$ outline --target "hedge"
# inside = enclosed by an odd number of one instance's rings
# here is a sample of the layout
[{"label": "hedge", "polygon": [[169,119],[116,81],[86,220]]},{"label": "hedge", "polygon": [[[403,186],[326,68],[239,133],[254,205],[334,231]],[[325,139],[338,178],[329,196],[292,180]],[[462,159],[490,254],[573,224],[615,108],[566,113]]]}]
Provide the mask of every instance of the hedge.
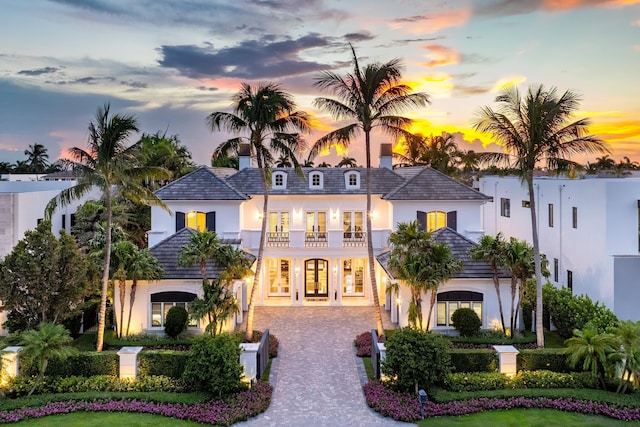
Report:
[{"label": "hedge", "polygon": [[567,365],[567,355],[562,353],[563,349],[548,348],[550,349],[541,348],[543,349],[527,350],[520,350],[520,351],[517,357],[517,370],[519,371],[523,370],[528,371],[544,370],[565,373],[574,371]]},{"label": "hedge", "polygon": [[454,349],[449,352],[451,357],[452,369],[455,372],[493,372],[497,371],[498,365],[498,359],[496,351],[491,349]]},{"label": "hedge", "polygon": [[158,376],[160,375],[172,378],[181,378],[187,362],[188,352],[168,350],[151,350],[147,351],[143,351],[138,354],[138,364],[140,376]]},{"label": "hedge", "polygon": [[[115,351],[104,351],[102,352],[82,352],[75,356],[69,357],[66,361],[54,360],[50,361],[47,367],[46,375],[50,377],[63,377],[78,376],[89,377],[99,375],[119,376],[119,357]],[[35,375],[35,369],[25,360],[21,360],[21,373],[25,375]]]},{"label": "hedge", "polygon": [[561,373],[544,370],[537,371],[521,371],[515,376],[511,378],[499,373],[489,373],[485,372],[471,373],[453,373],[448,375],[445,381],[445,389],[452,392],[469,392],[510,389],[536,388],[595,388],[597,385],[597,381],[591,373],[580,372],[568,373]]}]

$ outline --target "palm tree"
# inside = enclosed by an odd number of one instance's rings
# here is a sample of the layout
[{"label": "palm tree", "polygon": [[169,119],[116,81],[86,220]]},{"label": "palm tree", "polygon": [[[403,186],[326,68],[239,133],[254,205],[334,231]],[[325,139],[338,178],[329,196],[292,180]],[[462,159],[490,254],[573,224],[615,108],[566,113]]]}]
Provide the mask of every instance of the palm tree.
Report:
[{"label": "palm tree", "polygon": [[39,324],[38,329],[26,331],[22,334],[20,343],[23,347],[19,354],[20,358],[29,362],[36,367],[38,374],[36,381],[28,394],[30,396],[35,390],[42,380],[50,360],[65,360],[69,357],[77,354],[77,349],[70,345],[73,341],[68,331],[61,325],[57,325],[53,323],[44,322]]},{"label": "palm tree", "polygon": [[114,262],[113,270],[115,270],[113,274],[113,279],[118,281],[120,305],[120,309],[119,324],[116,325],[117,336],[121,338],[123,334],[124,318],[124,308],[126,292],[126,281],[130,273],[129,268],[132,256],[138,248],[129,240],[124,239],[117,241],[112,244],[112,259]]},{"label": "palm tree", "polygon": [[292,167],[292,163],[290,159],[287,156],[283,155],[279,157],[279,158],[275,165],[276,167],[281,168],[288,168]]},{"label": "palm tree", "polygon": [[455,170],[455,166],[459,159],[461,154],[452,135],[443,131],[442,135],[435,135],[425,136],[417,134],[408,136],[405,141],[404,153],[394,153],[394,157],[399,160],[398,166],[429,166],[445,174],[452,174]]},{"label": "palm tree", "polygon": [[[533,259],[533,248],[524,240],[520,240],[512,238],[507,243],[506,241],[503,250],[502,264],[511,274],[511,308],[510,325],[512,337],[515,337],[515,333],[517,326],[517,315],[522,299],[522,295],[527,278],[528,279],[535,274]],[[515,302],[516,294],[518,294],[518,303]]]},{"label": "palm tree", "polygon": [[129,310],[126,331],[126,336],[129,336],[129,331],[133,307],[135,299],[138,280],[156,280],[162,278],[163,270],[157,259],[152,256],[148,248],[142,249],[136,248],[130,259],[129,274],[132,281],[130,292]]},{"label": "palm tree", "polygon": [[333,166],[324,160],[323,162],[319,163],[317,167],[322,168],[329,168]]},{"label": "palm tree", "polygon": [[43,173],[49,167],[47,148],[43,145],[38,143],[32,144],[34,145],[29,145],[27,150],[24,151],[24,153],[27,157],[27,163],[31,172],[36,173]]},{"label": "palm tree", "polygon": [[384,64],[376,63],[366,65],[364,69],[361,69],[353,46],[351,46],[353,65],[353,72],[343,77],[329,71],[323,72],[317,79],[313,86],[333,94],[337,99],[321,97],[314,101],[315,106],[328,112],[338,121],[349,120],[353,122],[331,132],[318,140],[311,149],[314,154],[335,144],[347,146],[360,132],[364,133],[366,160],[366,190],[367,204],[366,208],[367,238],[370,278],[375,309],[378,335],[384,335],[375,271],[375,261],[373,249],[371,211],[371,130],[378,128],[394,137],[407,136],[412,120],[397,114],[409,109],[425,106],[428,102],[428,96],[424,93],[411,93],[411,87],[401,82],[401,63],[399,59],[394,59]]},{"label": "palm tree", "polygon": [[[614,328],[613,332],[620,342],[621,354],[624,361],[622,369],[621,381],[617,390],[618,393],[626,393],[629,383],[633,378],[636,383],[638,382],[638,374],[640,371],[640,322],[626,321],[622,321]],[[625,373],[627,378],[625,381]]]},{"label": "palm tree", "polygon": [[251,291],[247,316],[246,340],[251,340],[252,336],[256,293],[260,283],[268,216],[268,200],[271,169],[274,162],[274,155],[285,155],[300,174],[301,169],[295,155],[300,149],[300,133],[310,130],[310,120],[306,112],[296,111],[296,106],[290,94],[284,92],[280,86],[274,83],[260,84],[255,88],[244,82],[239,92],[233,96],[234,106],[234,113],[218,112],[211,113],[207,118],[212,131],[224,131],[234,134],[248,134],[247,136],[232,138],[222,143],[215,151],[220,152],[238,151],[239,143],[248,142],[252,154],[255,158],[260,174],[264,197],[263,201],[261,234],[256,265],[256,278]]},{"label": "palm tree", "polygon": [[337,167],[357,167],[357,163],[355,158],[349,157],[343,157],[340,161],[336,166]]},{"label": "palm tree", "polygon": [[544,335],[542,319],[542,283],[541,262],[537,224],[536,201],[533,183],[533,172],[538,163],[545,163],[549,169],[554,169],[559,160],[565,160],[574,154],[600,153],[608,152],[603,142],[595,136],[587,134],[588,119],[572,120],[572,114],[578,109],[580,97],[572,91],[567,91],[558,97],[556,88],[546,89],[542,84],[529,88],[524,100],[516,87],[505,88],[494,100],[500,105],[496,111],[487,106],[481,109],[474,124],[475,129],[490,134],[506,149],[507,153],[482,153],[484,160],[494,163],[502,161],[515,167],[522,180],[526,183],[529,194],[536,281],[536,324],[537,346],[544,347]]},{"label": "palm tree", "polygon": [[110,116],[110,105],[107,103],[97,111],[95,121],[89,124],[88,150],[74,147],[69,150],[71,158],[70,165],[78,175],[77,185],[64,190],[49,202],[46,209],[46,214],[49,219],[59,205],[64,206],[86,195],[95,188],[101,191],[105,206],[106,232],[97,343],[96,351],[102,351],[106,318],[106,307],[109,279],[109,268],[110,262],[113,200],[118,195],[137,203],[158,205],[167,208],[144,184],[155,179],[168,179],[169,174],[164,168],[139,166],[135,157],[138,150],[139,142],[129,146],[124,143],[133,133],[138,131],[137,121],[133,116],[117,114]]},{"label": "palm tree", "polygon": [[594,329],[590,328],[588,324],[583,330],[574,329],[574,337],[570,338],[565,341],[566,348],[563,352],[568,355],[567,360],[571,367],[575,367],[582,362],[582,370],[589,371],[598,378],[602,389],[607,390],[606,378],[606,374],[609,367],[609,358],[617,352],[619,344],[615,336],[609,333],[599,333]]},{"label": "palm tree", "polygon": [[197,231],[189,238],[189,244],[181,249],[178,261],[178,265],[190,267],[196,264],[199,266],[203,283],[207,282],[207,261],[214,260],[221,248],[221,242],[216,233],[208,230],[202,231]]},{"label": "palm tree", "polygon": [[[472,248],[469,254],[472,259],[478,261],[484,261],[489,263],[492,273],[492,277],[499,307],[502,330],[506,333],[506,327],[504,319],[503,308],[500,292],[500,285],[499,276],[506,244],[502,237],[502,233],[498,233],[495,237],[488,235],[483,235],[480,239],[477,245]],[[512,280],[512,288],[514,285]]]}]

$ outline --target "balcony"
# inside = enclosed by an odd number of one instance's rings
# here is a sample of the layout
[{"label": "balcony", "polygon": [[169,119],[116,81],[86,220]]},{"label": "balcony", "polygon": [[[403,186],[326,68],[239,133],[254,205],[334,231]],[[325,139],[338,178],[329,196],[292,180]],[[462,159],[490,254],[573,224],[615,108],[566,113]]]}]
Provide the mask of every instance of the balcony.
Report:
[{"label": "balcony", "polygon": [[366,241],[366,232],[360,231],[348,231],[343,233],[343,247],[361,247],[366,246],[367,242]]},{"label": "balcony", "polygon": [[315,231],[311,232],[305,232],[305,247],[322,247],[327,246],[327,232],[323,231]]},{"label": "balcony", "polygon": [[266,246],[275,247],[289,247],[290,241],[289,232],[267,232],[266,235],[267,239],[266,240]]}]

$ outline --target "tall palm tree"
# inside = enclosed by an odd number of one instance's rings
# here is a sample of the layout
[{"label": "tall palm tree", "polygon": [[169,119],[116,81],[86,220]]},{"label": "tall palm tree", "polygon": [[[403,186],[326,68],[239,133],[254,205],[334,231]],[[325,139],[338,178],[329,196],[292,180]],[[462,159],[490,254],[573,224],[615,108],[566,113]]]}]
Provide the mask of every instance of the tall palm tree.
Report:
[{"label": "tall palm tree", "polygon": [[225,141],[215,151],[225,153],[232,151],[238,152],[239,145],[243,142],[249,143],[251,153],[257,164],[263,189],[262,225],[256,267],[256,277],[251,291],[247,316],[246,337],[248,341],[252,339],[256,293],[260,285],[261,271],[263,259],[268,216],[268,199],[272,165],[274,164],[274,156],[286,156],[300,174],[301,170],[296,155],[300,150],[300,133],[310,130],[310,120],[306,112],[298,111],[291,95],[287,93],[278,85],[274,83],[261,84],[255,87],[243,82],[241,89],[233,98],[233,113],[221,112],[211,113],[207,118],[212,131],[224,131],[234,134],[246,134]]},{"label": "tall palm tree", "polygon": [[353,67],[353,72],[343,76],[325,70],[315,81],[314,86],[333,95],[338,99],[322,97],[315,99],[314,106],[326,111],[338,121],[349,120],[350,124],[330,132],[315,143],[311,151],[316,153],[335,144],[347,146],[358,134],[363,133],[365,138],[366,168],[366,204],[367,238],[370,278],[375,309],[378,335],[384,335],[381,312],[375,273],[375,261],[373,249],[371,211],[371,131],[376,128],[394,137],[407,136],[412,120],[399,114],[413,108],[426,106],[430,100],[425,93],[412,93],[411,87],[401,82],[401,62],[397,58],[383,64],[378,63],[368,64],[361,70],[353,45],[351,48]]},{"label": "tall palm tree", "polygon": [[46,371],[49,361],[59,359],[64,360],[71,356],[77,354],[77,349],[71,346],[72,340],[68,330],[64,328],[64,326],[46,322],[39,323],[38,329],[26,331],[22,334],[20,343],[23,347],[18,356],[24,360],[28,360],[38,370],[38,375],[36,380],[28,395],[33,393],[42,380]]},{"label": "tall palm tree", "polygon": [[120,311],[119,322],[116,326],[116,331],[119,338],[123,336],[124,328],[124,310],[126,291],[126,281],[130,273],[129,269],[133,255],[138,248],[129,240],[123,239],[113,243],[111,248],[112,252],[111,259],[114,261],[112,269],[115,270],[113,274],[113,281],[118,281],[118,285],[120,304]]},{"label": "tall palm tree", "polygon": [[500,283],[499,279],[500,273],[500,268],[503,262],[503,257],[505,249],[505,242],[500,232],[495,237],[488,235],[483,235],[480,239],[477,245],[472,248],[469,254],[472,259],[478,261],[484,261],[489,263],[492,273],[492,277],[499,307],[502,330],[506,333],[506,325],[504,319],[503,308],[500,291]]},{"label": "tall palm tree", "polygon": [[[503,250],[502,264],[511,274],[511,302],[510,325],[512,337],[515,336],[517,316],[517,312],[521,303],[523,290],[526,284],[526,280],[535,274],[533,259],[533,248],[524,240],[520,240],[512,238],[507,243],[506,241]],[[519,295],[517,304],[515,301],[516,294]]]},{"label": "tall palm tree", "polygon": [[71,158],[70,165],[78,175],[77,185],[64,190],[49,202],[46,209],[46,214],[49,219],[57,207],[66,205],[86,195],[96,187],[101,193],[105,204],[106,232],[97,343],[96,351],[102,351],[106,318],[106,307],[109,279],[109,271],[111,251],[112,211],[114,198],[118,195],[137,203],[146,204],[154,204],[167,208],[144,184],[155,179],[167,179],[170,175],[164,168],[139,166],[135,157],[140,142],[127,146],[126,142],[133,133],[138,131],[137,121],[132,115],[110,114],[110,105],[107,103],[97,111],[95,119],[89,126],[88,149],[74,147],[69,150]]},{"label": "tall palm tree", "polygon": [[516,87],[504,88],[494,101],[498,103],[498,110],[487,107],[481,108],[474,123],[475,129],[490,134],[506,149],[507,153],[482,153],[484,160],[494,163],[502,161],[513,166],[527,186],[529,194],[536,281],[536,324],[537,346],[544,347],[544,335],[542,319],[542,278],[537,221],[536,200],[533,182],[533,171],[538,164],[543,163],[550,169],[554,169],[559,160],[567,160],[571,155],[598,153],[608,153],[607,148],[598,137],[587,134],[588,119],[573,120],[572,114],[578,109],[580,97],[572,91],[567,91],[559,96],[555,87],[548,89],[541,85],[530,86],[524,99]]},{"label": "tall palm tree", "polygon": [[130,290],[130,296],[128,318],[125,335],[128,336],[130,326],[132,311],[134,305],[138,281],[141,280],[157,280],[162,278],[163,270],[157,259],[151,254],[148,248],[142,249],[136,248],[130,259],[129,270],[129,275],[132,282]]},{"label": "tall palm tree", "polygon": [[24,151],[24,153],[27,157],[27,163],[31,172],[36,173],[43,173],[49,166],[47,148],[43,145],[38,143],[32,144],[34,145],[29,145],[27,150]]},{"label": "tall palm tree", "polygon": [[207,262],[215,259],[222,246],[220,239],[215,232],[207,230],[197,231],[190,237],[188,245],[182,248],[179,255],[178,264],[181,266],[185,266],[189,267],[195,264],[199,266],[203,282],[204,283],[208,281],[207,270]]}]

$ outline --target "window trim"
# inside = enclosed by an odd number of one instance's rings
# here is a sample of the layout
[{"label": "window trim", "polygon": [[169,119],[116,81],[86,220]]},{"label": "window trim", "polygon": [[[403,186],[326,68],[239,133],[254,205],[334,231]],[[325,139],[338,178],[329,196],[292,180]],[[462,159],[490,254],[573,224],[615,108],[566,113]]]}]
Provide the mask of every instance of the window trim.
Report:
[{"label": "window trim", "polygon": [[[309,173],[309,188],[312,189],[323,189],[323,173],[319,171],[313,171]],[[318,177],[319,182],[317,183],[319,184],[314,184],[314,177]]]},{"label": "window trim", "polygon": [[[361,182],[360,179],[360,173],[357,171],[347,171],[349,172],[345,172],[345,188],[348,189],[360,189]],[[351,184],[351,177],[355,177],[356,182],[355,184]]]},{"label": "window trim", "polygon": [[578,227],[578,208],[574,206],[573,208],[572,206],[572,228],[577,229]]},{"label": "window trim", "polygon": [[[273,172],[272,189],[286,189],[287,187],[287,173],[282,171],[275,171],[276,172]],[[280,184],[277,183],[279,177],[280,178],[282,179],[282,183]]]},{"label": "window trim", "polygon": [[551,203],[549,203],[548,206],[548,226],[551,228],[555,227],[554,226],[554,205]]},{"label": "window trim", "polygon": [[510,218],[510,198],[502,198],[501,196],[500,201],[500,216],[508,218]]}]

